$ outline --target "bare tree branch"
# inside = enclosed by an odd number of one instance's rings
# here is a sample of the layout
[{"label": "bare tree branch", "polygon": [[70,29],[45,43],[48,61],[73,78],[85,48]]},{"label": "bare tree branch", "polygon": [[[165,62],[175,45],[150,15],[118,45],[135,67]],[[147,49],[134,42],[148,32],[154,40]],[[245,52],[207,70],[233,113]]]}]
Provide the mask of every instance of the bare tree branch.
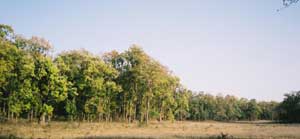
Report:
[{"label": "bare tree branch", "polygon": [[296,4],[296,3],[300,1],[298,0],[282,0],[283,4],[283,7],[279,9],[276,10],[279,11],[284,9],[292,5],[292,4]]}]

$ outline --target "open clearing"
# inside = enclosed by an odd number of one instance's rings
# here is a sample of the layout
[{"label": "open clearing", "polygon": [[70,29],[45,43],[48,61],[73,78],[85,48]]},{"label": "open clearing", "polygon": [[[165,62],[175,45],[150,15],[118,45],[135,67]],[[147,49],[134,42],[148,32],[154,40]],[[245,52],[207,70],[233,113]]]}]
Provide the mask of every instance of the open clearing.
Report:
[{"label": "open clearing", "polygon": [[50,124],[42,126],[36,123],[0,123],[0,133],[2,138],[11,136],[11,137],[34,138],[104,138],[118,138],[120,137],[127,138],[188,138],[217,137],[221,135],[221,133],[228,134],[230,138],[234,137],[235,138],[300,138],[300,124],[276,124],[264,121],[256,122],[245,122],[231,123],[208,121],[202,122],[179,121],[175,122],[152,122],[147,126],[140,126],[135,123],[127,124],[129,123],[94,123],[72,122],[51,122]]}]

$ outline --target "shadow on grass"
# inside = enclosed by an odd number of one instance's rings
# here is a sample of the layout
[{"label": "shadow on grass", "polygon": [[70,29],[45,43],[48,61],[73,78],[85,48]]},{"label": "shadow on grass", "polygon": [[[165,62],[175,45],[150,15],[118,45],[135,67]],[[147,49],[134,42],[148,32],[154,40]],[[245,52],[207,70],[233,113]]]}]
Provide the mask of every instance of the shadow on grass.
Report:
[{"label": "shadow on grass", "polygon": [[[158,137],[146,136],[96,136],[78,137],[74,139],[243,139],[241,138],[235,138],[231,136],[221,136],[223,135],[215,136],[204,137],[202,136],[179,136],[176,135],[172,136],[162,136]],[[22,137],[18,137],[14,135],[0,135],[0,139],[22,139]]]},{"label": "shadow on grass", "polygon": [[[152,136],[95,136],[77,137],[73,138],[76,139],[298,139],[295,137],[236,137],[226,134],[221,133],[220,135],[206,136],[183,136],[179,135],[167,136],[156,136],[158,137]],[[0,135],[0,139],[23,139],[23,137],[19,137],[11,134],[9,135]]]},{"label": "shadow on grass", "polygon": [[11,135],[0,135],[0,139],[23,139],[20,137],[18,137],[14,135],[10,134]]}]

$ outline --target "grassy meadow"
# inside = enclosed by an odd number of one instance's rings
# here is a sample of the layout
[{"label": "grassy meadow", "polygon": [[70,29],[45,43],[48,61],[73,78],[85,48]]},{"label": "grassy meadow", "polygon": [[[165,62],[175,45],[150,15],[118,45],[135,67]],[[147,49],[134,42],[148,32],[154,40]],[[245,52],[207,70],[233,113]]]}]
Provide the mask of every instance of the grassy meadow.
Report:
[{"label": "grassy meadow", "polygon": [[222,0],[177,0],[150,0],[146,1],[138,0],[55,0],[1,0],[0,25],[0,139],[22,138],[31,139],[179,139],[300,139],[300,54],[300,0]]},{"label": "grassy meadow", "polygon": [[266,121],[252,122],[217,122],[213,121],[195,122],[186,121],[180,122],[181,121],[173,122],[161,122],[161,123],[152,121],[147,126],[134,123],[130,123],[132,124],[118,122],[106,123],[97,123],[75,122],[52,122],[46,125],[40,125],[36,123],[31,123],[21,122],[13,124],[11,123],[0,123],[0,134],[2,138],[18,138],[16,137],[25,138],[112,138],[183,138],[187,139],[208,138],[222,138],[222,133],[224,138],[300,138],[300,124],[277,124]]}]

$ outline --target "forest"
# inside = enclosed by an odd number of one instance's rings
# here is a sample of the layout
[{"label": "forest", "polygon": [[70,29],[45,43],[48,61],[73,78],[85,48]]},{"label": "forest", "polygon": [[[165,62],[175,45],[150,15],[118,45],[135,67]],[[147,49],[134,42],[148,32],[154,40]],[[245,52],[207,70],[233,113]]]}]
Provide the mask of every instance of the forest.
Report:
[{"label": "forest", "polygon": [[186,120],[196,121],[205,120],[228,121],[247,120],[251,121],[256,120],[272,120],[282,122],[300,122],[300,91],[296,91],[285,95],[285,99],[281,102],[269,101],[258,101],[254,99],[239,98],[235,96],[228,95],[224,96],[220,95],[215,96],[204,92],[198,92],[192,91],[182,85],[179,78],[175,75],[165,66],[145,53],[141,47],[134,45],[124,52],[113,51],[100,55],[96,55],[85,50],[74,50],[62,52],[56,55],[52,54],[53,49],[50,43],[45,39],[37,37],[26,38],[20,35],[15,34],[11,26],[0,24],[0,121],[16,121],[20,120],[37,121],[42,124],[52,120],[97,122],[104,121],[108,122],[113,121],[117,121],[132,122],[136,121],[147,124],[151,120],[163,121]]}]

